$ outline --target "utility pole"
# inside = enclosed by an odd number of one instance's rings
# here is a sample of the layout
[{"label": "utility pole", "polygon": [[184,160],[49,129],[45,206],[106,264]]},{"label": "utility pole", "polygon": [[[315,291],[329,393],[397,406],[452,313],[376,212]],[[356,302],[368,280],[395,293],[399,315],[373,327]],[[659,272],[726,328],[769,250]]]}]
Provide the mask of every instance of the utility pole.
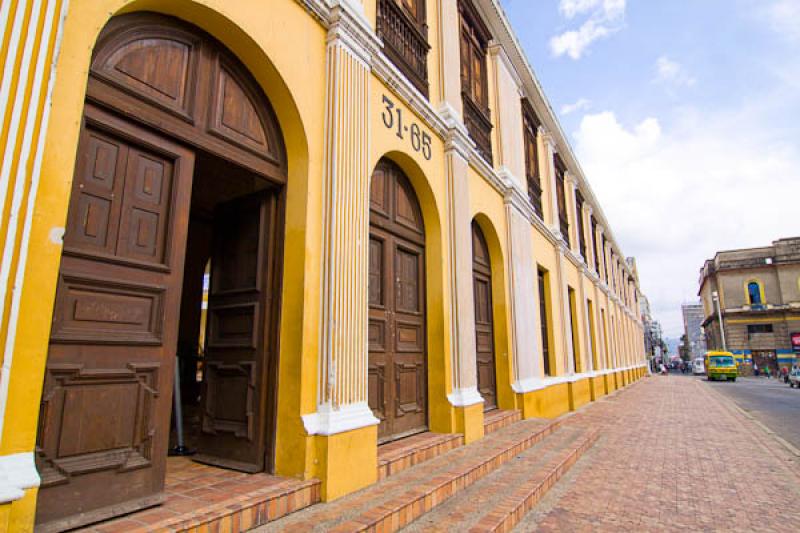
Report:
[{"label": "utility pole", "polygon": [[712,291],[712,298],[715,304],[716,309],[720,325],[720,329],[722,345],[722,349],[727,352],[727,348],[725,336],[724,325],[721,309],[719,295],[717,291]]}]

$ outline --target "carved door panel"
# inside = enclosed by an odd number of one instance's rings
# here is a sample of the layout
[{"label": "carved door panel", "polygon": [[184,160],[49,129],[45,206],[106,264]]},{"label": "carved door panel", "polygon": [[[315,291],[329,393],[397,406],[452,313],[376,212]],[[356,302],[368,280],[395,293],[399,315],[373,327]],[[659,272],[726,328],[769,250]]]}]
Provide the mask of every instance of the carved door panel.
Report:
[{"label": "carved door panel", "polygon": [[35,459],[42,479],[37,510],[37,523],[45,529],[64,529],[162,502],[170,420],[176,329],[169,325],[177,323],[194,157],[192,153],[166,139],[135,127],[87,104],[79,145],[56,292]]},{"label": "carved door panel", "polygon": [[472,227],[474,304],[477,368],[477,379],[478,389],[484,400],[484,409],[489,410],[497,407],[497,394],[492,312],[491,279],[491,271],[489,255],[485,240],[479,226],[473,221]]},{"label": "carved door panel", "polygon": [[420,211],[415,195],[407,179],[396,165],[384,159],[379,164],[372,176],[369,259],[369,404],[380,423],[378,431],[379,441],[384,442],[427,429],[427,392],[424,267],[424,233]]},{"label": "carved door panel", "polygon": [[210,294],[208,298],[208,312],[202,405],[201,433],[196,460],[248,472],[264,471],[271,411],[267,406],[270,389],[272,336],[276,334],[273,316],[277,202],[277,195],[267,190],[222,204],[215,212]]}]

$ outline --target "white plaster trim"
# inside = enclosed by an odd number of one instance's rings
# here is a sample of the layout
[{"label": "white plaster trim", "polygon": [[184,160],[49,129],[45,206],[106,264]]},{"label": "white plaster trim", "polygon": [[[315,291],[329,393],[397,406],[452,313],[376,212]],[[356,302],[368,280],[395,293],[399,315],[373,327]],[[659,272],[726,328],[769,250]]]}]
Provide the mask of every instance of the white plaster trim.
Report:
[{"label": "white plaster trim", "polygon": [[485,402],[483,398],[479,393],[476,386],[457,389],[455,389],[447,396],[450,403],[456,407],[465,407]]},{"label": "white plaster trim", "polygon": [[[23,231],[19,249],[19,256],[9,312],[8,331],[4,352],[2,369],[0,369],[0,441],[2,439],[12,363],[16,338],[16,331],[29,247],[31,227],[40,178],[43,153],[50,115],[53,89],[56,77],[56,67],[60,53],[64,22],[70,1],[65,0],[56,19],[53,12],[55,3],[50,4],[46,13],[47,20],[40,39],[35,79],[36,92],[40,91],[44,70],[48,67],[44,64],[49,41],[53,32],[52,25],[56,24],[51,64],[49,66],[49,78],[42,109],[43,113],[39,127],[38,142],[33,153],[34,159],[27,199],[27,211],[23,223]],[[19,169],[27,168],[26,160],[30,157],[30,139],[26,140],[27,152],[19,154]],[[37,121],[36,113],[31,113],[29,107],[28,126]],[[5,311],[0,308],[0,315]],[[4,281],[3,287],[7,287]]]},{"label": "white plaster trim", "polygon": [[22,498],[25,490],[39,486],[40,482],[40,478],[35,466],[33,452],[26,452],[2,456],[0,456],[0,504],[10,502]]},{"label": "white plaster trim", "polygon": [[645,362],[640,364],[610,369],[606,369],[566,375],[541,378],[530,378],[523,380],[518,380],[511,384],[515,393],[525,393],[545,389],[552,386],[565,383],[573,383],[581,380],[633,369],[647,366]]},{"label": "white plaster trim", "polygon": [[301,415],[305,429],[309,436],[314,435],[332,435],[379,424],[380,422],[374,415],[366,402],[359,402],[334,409],[328,404],[318,405],[318,412]]}]

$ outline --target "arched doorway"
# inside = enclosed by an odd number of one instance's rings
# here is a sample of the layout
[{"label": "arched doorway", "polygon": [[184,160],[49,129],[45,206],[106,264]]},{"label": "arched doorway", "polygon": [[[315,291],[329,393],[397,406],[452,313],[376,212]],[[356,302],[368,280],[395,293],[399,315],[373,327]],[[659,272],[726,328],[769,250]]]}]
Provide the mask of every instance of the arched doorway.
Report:
[{"label": "arched doorway", "polygon": [[370,191],[369,288],[369,405],[380,422],[378,433],[379,443],[427,430],[426,320],[425,301],[425,236],[421,210],[412,186],[400,167],[388,159],[382,159],[373,172]]},{"label": "arched doorway", "polygon": [[478,389],[484,400],[484,410],[489,410],[497,408],[497,392],[493,321],[491,266],[489,251],[483,232],[477,222],[473,220],[472,224],[473,276],[477,370]]},{"label": "arched doorway", "polygon": [[47,529],[66,529],[162,502],[167,452],[169,445],[175,372],[180,376],[187,431],[200,461],[251,472],[270,468],[273,453],[277,318],[286,159],[282,135],[267,98],[243,66],[218,42],[198,29],[166,16],[135,14],[113,18],[100,35],[92,59],[57,286],[35,456],[41,479],[36,522]]}]

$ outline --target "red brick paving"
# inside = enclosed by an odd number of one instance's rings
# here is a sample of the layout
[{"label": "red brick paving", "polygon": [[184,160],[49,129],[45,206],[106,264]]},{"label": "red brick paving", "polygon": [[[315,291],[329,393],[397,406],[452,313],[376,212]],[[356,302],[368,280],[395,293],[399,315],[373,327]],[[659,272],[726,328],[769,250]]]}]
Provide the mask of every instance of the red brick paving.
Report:
[{"label": "red brick paving", "polygon": [[165,487],[167,498],[163,505],[144,510],[88,527],[86,532],[131,532],[180,531],[196,528],[212,531],[221,530],[228,531],[248,529],[320,501],[319,480],[303,481],[264,474],[247,474],[196,463],[187,458],[169,457],[167,464],[167,475]]},{"label": "red brick paving", "polygon": [[656,376],[640,382],[623,392],[591,405],[565,420],[562,424],[599,428],[602,436],[581,466],[562,480],[570,485],[545,497],[537,508],[525,518],[515,531],[800,531],[800,468],[797,457],[789,452],[700,381],[678,376]]}]

